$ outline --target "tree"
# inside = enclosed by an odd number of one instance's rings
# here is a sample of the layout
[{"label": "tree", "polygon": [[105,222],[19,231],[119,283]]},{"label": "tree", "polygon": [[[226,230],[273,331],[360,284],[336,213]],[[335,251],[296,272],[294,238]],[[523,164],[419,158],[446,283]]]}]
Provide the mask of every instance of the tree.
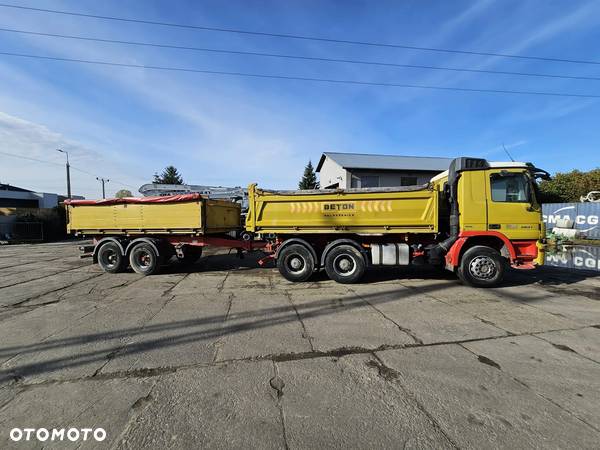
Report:
[{"label": "tree", "polygon": [[316,175],[314,169],[310,160],[309,161],[304,170],[304,173],[302,178],[298,185],[299,189],[319,189],[319,183],[317,180]]},{"label": "tree", "polygon": [[115,198],[119,198],[132,197],[133,195],[130,190],[125,189],[121,189],[115,194]]},{"label": "tree", "polygon": [[585,196],[589,192],[595,190],[600,190],[600,167],[587,172],[583,172],[576,170],[566,173],[556,173],[551,180],[545,180],[540,183],[541,203],[579,202],[581,196]]},{"label": "tree", "polygon": [[183,180],[179,172],[174,166],[171,165],[166,167],[160,175],[155,172],[154,177],[153,183],[156,184],[179,184],[177,185],[183,184]]}]

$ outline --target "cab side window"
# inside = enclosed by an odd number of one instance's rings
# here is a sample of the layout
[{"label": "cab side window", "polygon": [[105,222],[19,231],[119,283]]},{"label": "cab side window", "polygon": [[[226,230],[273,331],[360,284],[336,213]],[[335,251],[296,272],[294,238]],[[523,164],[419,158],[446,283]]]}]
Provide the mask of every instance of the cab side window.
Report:
[{"label": "cab side window", "polygon": [[523,173],[498,173],[491,175],[491,196],[493,201],[498,202],[528,202],[528,184],[527,179]]}]

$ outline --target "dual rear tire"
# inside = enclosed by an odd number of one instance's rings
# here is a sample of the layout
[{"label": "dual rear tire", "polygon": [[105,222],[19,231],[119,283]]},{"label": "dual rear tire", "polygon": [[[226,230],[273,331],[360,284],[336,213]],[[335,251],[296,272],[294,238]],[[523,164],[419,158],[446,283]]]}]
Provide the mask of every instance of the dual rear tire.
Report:
[{"label": "dual rear tire", "polygon": [[[366,267],[365,259],[359,250],[350,245],[339,245],[328,252],[325,258],[325,270],[329,278],[339,283],[350,284],[358,282],[364,274]],[[301,282],[306,281],[311,277],[315,270],[316,266],[315,256],[307,247],[301,244],[292,244],[283,248],[279,253],[277,259],[277,266],[281,275],[289,281],[296,282]]]}]

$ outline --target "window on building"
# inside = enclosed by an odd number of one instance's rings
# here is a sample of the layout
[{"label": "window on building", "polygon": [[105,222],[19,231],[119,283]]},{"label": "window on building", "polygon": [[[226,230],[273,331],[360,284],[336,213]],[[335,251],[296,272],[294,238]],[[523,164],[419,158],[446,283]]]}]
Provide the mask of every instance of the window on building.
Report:
[{"label": "window on building", "polygon": [[369,175],[361,176],[351,175],[351,188],[361,188],[380,187],[380,180],[379,176],[373,176]]},{"label": "window on building", "polygon": [[361,179],[361,187],[365,188],[374,187],[379,187],[380,183],[380,181],[379,176],[362,176]]},{"label": "window on building", "polygon": [[528,188],[528,181],[526,177],[523,173],[507,174],[491,174],[491,188],[492,200],[498,202],[528,202],[529,193]]},{"label": "window on building", "polygon": [[418,183],[418,178],[415,176],[402,176],[401,179],[401,186],[410,186],[417,185]]}]

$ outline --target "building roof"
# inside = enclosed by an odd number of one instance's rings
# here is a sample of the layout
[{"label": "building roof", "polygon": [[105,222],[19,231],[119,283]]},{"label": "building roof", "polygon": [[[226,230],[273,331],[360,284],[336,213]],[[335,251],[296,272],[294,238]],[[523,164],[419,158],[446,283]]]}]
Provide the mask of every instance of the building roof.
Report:
[{"label": "building roof", "polygon": [[7,184],[4,184],[0,183],[0,190],[10,191],[23,192],[33,192],[30,190],[26,190],[28,189],[21,188]]},{"label": "building roof", "polygon": [[433,171],[442,171],[448,169],[450,163],[453,158],[409,156],[348,153],[326,152],[322,154],[315,172],[319,172],[327,156],[345,169],[366,169],[389,170]]}]

